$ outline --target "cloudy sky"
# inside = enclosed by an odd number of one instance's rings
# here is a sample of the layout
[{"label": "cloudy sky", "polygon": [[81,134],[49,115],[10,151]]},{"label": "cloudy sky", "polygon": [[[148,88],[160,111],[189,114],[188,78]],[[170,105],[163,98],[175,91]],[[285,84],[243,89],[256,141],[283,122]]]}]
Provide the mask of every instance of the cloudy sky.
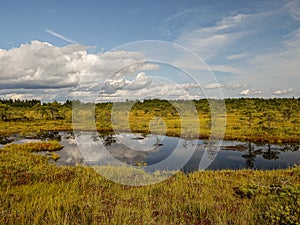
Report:
[{"label": "cloudy sky", "polygon": [[[169,98],[189,98],[220,97],[220,93],[226,97],[300,97],[300,0],[244,1],[233,0],[145,1],[132,0],[126,1],[72,1],[12,0],[0,0],[0,98],[35,98],[47,101],[81,97],[111,100],[117,100],[160,97]],[[143,49],[143,40],[152,40],[163,41],[161,45],[148,43]],[[139,41],[138,45],[130,44],[125,47],[118,46]],[[169,42],[178,44],[171,51]]]}]

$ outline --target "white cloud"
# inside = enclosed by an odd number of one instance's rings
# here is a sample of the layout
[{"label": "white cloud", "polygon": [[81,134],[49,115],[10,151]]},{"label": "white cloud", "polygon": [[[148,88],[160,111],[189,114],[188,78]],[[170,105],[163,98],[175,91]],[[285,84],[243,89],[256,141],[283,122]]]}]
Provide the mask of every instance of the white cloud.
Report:
[{"label": "white cloud", "polygon": [[140,72],[133,81],[128,84],[126,88],[126,89],[131,90],[136,90],[148,87],[152,82],[150,78],[146,76],[144,72]]},{"label": "white cloud", "polygon": [[199,88],[199,84],[191,83],[183,83],[185,84],[180,84],[180,87],[184,89],[185,90],[189,90]]},{"label": "white cloud", "polygon": [[114,80],[109,79],[107,80],[106,80],[103,87],[103,91],[108,94],[111,94],[116,92],[117,90],[122,89],[130,82],[124,79]]},{"label": "white cloud", "polygon": [[200,29],[200,31],[207,32],[215,32],[225,30],[231,28],[232,28],[238,25],[249,16],[246,15],[244,14],[238,14],[234,16],[225,17],[214,26],[212,27],[208,27]]},{"label": "white cloud", "polygon": [[242,90],[240,93],[240,95],[255,95],[260,94],[263,92],[259,90],[255,90],[245,89],[246,90]]},{"label": "white cloud", "polygon": [[225,47],[232,43],[234,43],[237,38],[243,35],[242,32],[233,32],[233,30],[240,26],[248,17],[248,15],[242,14],[238,14],[234,16],[225,17],[221,20],[216,23],[215,26],[199,28],[188,32],[182,33],[175,41],[180,44],[186,46],[199,54],[199,56],[204,58],[206,60],[213,58],[217,54]]},{"label": "white cloud", "polygon": [[[158,65],[143,62],[143,58],[142,54],[138,52],[122,51],[109,52],[104,55],[87,54],[86,47],[78,45],[69,45],[62,47],[53,46],[49,43],[37,41],[33,41],[28,44],[23,44],[19,47],[8,50],[0,49],[0,77],[1,81],[0,86],[3,89],[24,88],[28,89],[45,88],[53,88],[76,87],[79,81],[93,83],[102,81],[108,78],[108,76],[121,77],[137,71],[146,70],[157,69]],[[112,72],[116,72],[114,75]]]},{"label": "white cloud", "polygon": [[118,90],[129,90],[133,91],[145,88],[147,88],[152,82],[150,78],[146,76],[144,72],[140,72],[132,81],[125,79],[117,79],[119,80],[109,79],[105,80],[104,84],[102,85],[97,85],[95,90],[95,86],[91,87],[93,88],[88,90],[94,90],[97,91],[97,87],[101,93],[110,94],[112,94],[116,92]]},{"label": "white cloud", "polygon": [[[246,84],[236,84],[238,83],[229,84],[213,83],[209,83],[204,86],[204,89],[211,89],[222,88],[234,90],[240,89],[248,87],[248,85]],[[249,91],[251,90],[246,90]]]},{"label": "white cloud", "polygon": [[15,100],[19,99],[21,100],[30,99],[34,99],[41,100],[41,97],[35,96],[32,94],[23,94],[12,93],[5,95],[6,100],[7,99],[11,99]]},{"label": "white cloud", "polygon": [[[208,63],[209,68],[214,72],[218,78],[221,78],[221,82],[234,83],[240,85],[235,87],[224,84],[223,88],[228,90],[224,91],[228,97],[234,94],[239,95],[234,90],[244,88],[242,95],[261,94],[254,91],[261,90],[265,97],[271,97],[276,90],[283,90],[286,86],[294,88],[293,94],[297,95],[300,90],[294,90],[300,86],[300,40],[300,4],[298,0],[293,0],[284,6],[285,3],[277,3],[283,7],[265,9],[252,14],[239,14],[232,16],[227,16],[217,22],[212,26],[182,29],[183,32],[179,35],[175,41],[193,50]],[[195,68],[194,63],[183,62],[186,67]],[[218,80],[206,83],[219,83]],[[254,87],[246,91],[248,86]],[[280,21],[279,18],[285,18]],[[276,24],[275,27],[270,24]],[[295,30],[290,32],[291,28]],[[292,16],[289,19],[288,15]]]},{"label": "white cloud", "polygon": [[258,54],[253,58],[247,61],[236,66],[240,71],[239,76],[234,76],[234,81],[238,83],[246,83],[258,89],[265,89],[264,93],[269,95],[266,96],[271,96],[274,90],[279,90],[283,89],[282,85],[287,86],[295,88],[300,86],[300,79],[299,81],[300,73],[300,40],[300,28],[299,28],[286,37],[282,44],[275,48],[271,51],[265,52]]},{"label": "white cloud", "polygon": [[146,76],[146,71],[159,69],[158,64],[146,63],[143,56],[140,52],[124,51],[114,51],[101,54],[89,54],[84,46],[76,45],[68,45],[64,47],[57,47],[45,42],[33,41],[30,43],[21,45],[20,47],[7,50],[0,49],[0,74],[1,84],[0,97],[18,99],[33,98],[45,101],[72,99],[80,99],[84,101],[94,100],[99,97],[99,99],[112,101],[130,99],[158,98],[175,99],[190,99],[199,98],[201,88],[195,83],[188,83],[176,84],[176,82],[163,78],[157,80],[156,72],[154,77]]},{"label": "white cloud", "polygon": [[203,31],[195,31],[193,32],[184,34],[179,37],[176,41],[176,42],[185,46],[193,50],[198,53],[199,56],[205,59],[205,60],[210,59],[216,54],[217,49],[220,49],[231,41],[231,39],[228,34],[215,34],[207,35],[207,36],[202,34]]},{"label": "white cloud", "polygon": [[273,91],[273,95],[285,95],[293,93],[293,88],[290,88],[286,89],[278,90],[274,92]]},{"label": "white cloud", "polygon": [[219,83],[209,83],[211,84],[207,84],[203,87],[206,89],[212,89],[219,88],[223,87],[223,85]]},{"label": "white cloud", "polygon": [[164,99],[195,99],[199,99],[201,95],[199,94],[192,94],[180,87],[174,87],[174,85],[170,85],[164,84],[166,85],[157,85],[147,88],[136,90],[135,91],[123,89],[121,90],[117,90],[116,93],[108,95],[100,95],[97,100],[100,101],[123,101],[126,99],[133,100],[140,99],[138,100],[145,99],[157,98]]},{"label": "white cloud", "polygon": [[83,46],[75,45],[70,45],[60,48],[45,42],[33,41],[29,44],[22,44],[19,48],[15,48],[8,50],[0,50],[0,70],[1,88],[39,88],[66,87],[75,86],[78,81],[78,73],[85,67],[89,60],[85,49]]},{"label": "white cloud", "polygon": [[[0,49],[0,85],[1,91],[0,96],[7,98],[11,97],[20,98],[33,98],[41,99],[46,101],[53,100],[53,98],[64,98],[72,96],[79,97],[80,93],[86,93],[86,91],[97,91],[105,80],[124,80],[126,76],[129,76],[141,71],[155,70],[159,68],[157,64],[145,63],[143,55],[139,52],[127,51],[118,51],[108,52],[101,54],[88,54],[86,47],[78,45],[69,45],[62,47],[57,47],[45,42],[33,41],[31,43],[23,44],[17,48],[13,48],[8,50]],[[128,89],[138,89],[148,85],[149,81],[141,72],[132,83],[125,83]],[[114,84],[113,83],[105,87],[120,85],[122,83]],[[78,87],[75,94],[71,94],[76,87]]]},{"label": "white cloud", "polygon": [[237,84],[227,84],[223,86],[227,89],[235,90],[248,87],[248,85],[246,84],[239,84],[235,83]]},{"label": "white cloud", "polygon": [[246,90],[242,90],[240,93],[240,95],[246,95],[250,94],[250,90],[248,89],[244,89]]},{"label": "white cloud", "polygon": [[[123,101],[126,99],[134,100],[139,99],[160,98],[167,99],[200,99],[200,88],[198,84],[190,83],[177,84],[170,81],[165,81],[157,80],[147,76],[146,74],[142,72],[137,75],[133,81],[125,80],[109,80],[109,84],[105,82],[104,91],[98,95],[98,101]],[[113,91],[110,90],[112,84],[115,85]]]},{"label": "white cloud", "polygon": [[[111,72],[110,75],[113,78],[111,79],[116,79],[124,77],[139,71],[156,70],[160,67],[156,64],[147,63],[141,62],[136,62],[134,61],[139,59],[128,59],[128,58],[123,60],[119,59],[115,66],[116,66],[116,70],[112,70],[114,69],[112,67],[109,71]],[[111,62],[110,59],[105,58],[101,60],[104,62],[107,63]],[[119,70],[117,70],[117,67],[122,68]]]},{"label": "white cloud", "polygon": [[[51,91],[48,91],[48,89],[43,90],[39,89],[40,90],[34,89],[27,89],[25,90],[13,90],[9,93],[0,93],[0,98],[9,99],[18,99],[22,100],[29,99],[35,99],[40,100],[44,102],[47,102],[55,100],[64,101],[65,99],[64,97],[68,95],[68,91],[63,90],[59,90],[59,93],[55,88],[55,92],[52,88]],[[3,90],[6,92],[8,92],[8,90]]]}]

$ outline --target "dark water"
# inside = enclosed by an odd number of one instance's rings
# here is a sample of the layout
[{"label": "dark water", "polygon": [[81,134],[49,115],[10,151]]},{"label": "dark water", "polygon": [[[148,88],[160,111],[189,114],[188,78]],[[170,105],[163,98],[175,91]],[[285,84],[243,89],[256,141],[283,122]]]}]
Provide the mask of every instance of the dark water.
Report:
[{"label": "dark water", "polygon": [[[269,169],[286,168],[295,164],[300,165],[300,154],[299,145],[293,144],[274,145],[272,144],[256,144],[247,142],[227,141],[219,142],[211,144],[208,140],[186,140],[174,137],[168,137],[160,135],[149,135],[124,133],[112,134],[107,134],[84,132],[75,135],[71,132],[45,132],[30,138],[9,137],[10,142],[19,143],[30,141],[49,140],[55,139],[60,141],[64,148],[56,153],[62,157],[54,163],[61,165],[68,165],[72,166],[78,164],[101,165],[114,164],[115,161],[132,165],[136,165],[145,163],[153,169],[176,170],[182,169],[186,172],[195,171],[201,169],[209,169],[213,170],[226,169],[240,169],[244,168],[259,169]],[[2,145],[6,143],[2,142]]]}]

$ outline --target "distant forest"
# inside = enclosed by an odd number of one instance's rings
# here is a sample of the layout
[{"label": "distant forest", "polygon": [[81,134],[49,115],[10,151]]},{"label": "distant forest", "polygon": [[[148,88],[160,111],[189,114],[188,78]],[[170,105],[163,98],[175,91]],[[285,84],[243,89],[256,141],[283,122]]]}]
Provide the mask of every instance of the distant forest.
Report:
[{"label": "distant forest", "polygon": [[[266,99],[262,98],[241,98],[228,98],[224,99],[226,106],[230,107],[243,106],[248,103],[255,104],[256,108],[265,106],[267,105],[271,107],[274,106],[276,107],[289,104],[295,105],[299,106],[300,98],[270,98]],[[36,106],[46,105],[50,105],[53,103],[58,104],[62,106],[70,106],[74,102],[80,102],[77,100],[67,100],[63,103],[58,103],[57,101],[47,102],[42,103],[40,100],[34,99],[27,99],[23,100],[17,99],[0,99],[0,103],[10,106],[15,107],[21,107],[30,108]],[[158,104],[169,102],[168,100],[152,99],[148,99],[141,101],[137,100],[133,102],[142,103],[148,106],[153,106],[154,103],[160,103]],[[199,100],[192,100],[196,105],[209,103],[207,99],[201,99]],[[112,104],[112,102],[103,103],[104,104]],[[177,100],[180,101],[191,101],[189,100]],[[97,103],[97,105],[101,105],[102,103]],[[215,100],[218,101],[220,100]]]}]

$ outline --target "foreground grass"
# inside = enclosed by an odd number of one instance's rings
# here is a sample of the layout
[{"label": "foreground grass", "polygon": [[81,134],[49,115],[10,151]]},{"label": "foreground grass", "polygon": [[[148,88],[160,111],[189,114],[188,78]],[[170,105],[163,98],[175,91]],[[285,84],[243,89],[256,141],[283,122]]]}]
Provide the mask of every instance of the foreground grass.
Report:
[{"label": "foreground grass", "polygon": [[0,224],[299,224],[300,216],[300,167],[296,167],[285,170],[259,171],[243,170],[233,171],[229,170],[219,171],[200,171],[189,174],[178,173],[163,182],[148,186],[138,187],[127,186],[115,183],[102,177],[91,168],[81,167],[58,167],[48,162],[49,158],[31,153],[32,151],[43,150],[40,146],[47,146],[51,151],[59,147],[56,142],[44,143],[36,144],[8,145],[0,150]]}]

